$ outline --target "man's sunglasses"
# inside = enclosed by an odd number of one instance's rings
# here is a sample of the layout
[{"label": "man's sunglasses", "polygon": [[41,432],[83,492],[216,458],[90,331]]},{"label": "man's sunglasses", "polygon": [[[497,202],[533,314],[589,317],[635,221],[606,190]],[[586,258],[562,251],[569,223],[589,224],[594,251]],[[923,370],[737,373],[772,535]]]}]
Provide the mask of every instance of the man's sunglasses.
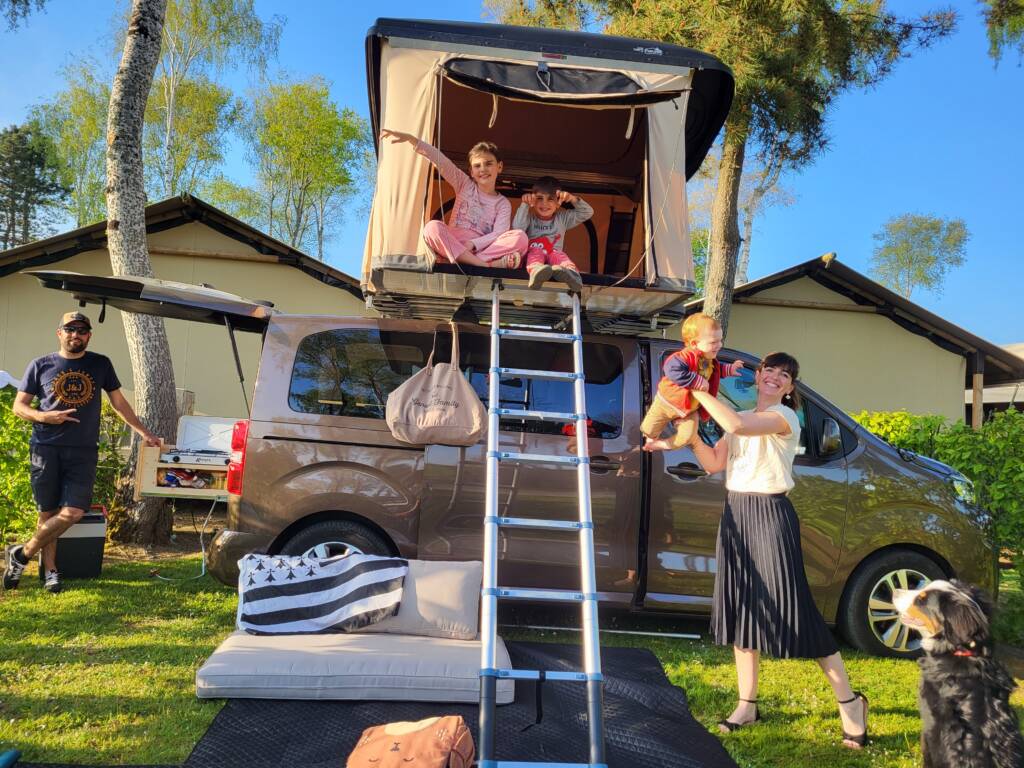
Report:
[{"label": "man's sunglasses", "polygon": [[65,325],[60,328],[67,334],[75,334],[80,336],[91,335],[91,330],[82,326],[72,325]]}]

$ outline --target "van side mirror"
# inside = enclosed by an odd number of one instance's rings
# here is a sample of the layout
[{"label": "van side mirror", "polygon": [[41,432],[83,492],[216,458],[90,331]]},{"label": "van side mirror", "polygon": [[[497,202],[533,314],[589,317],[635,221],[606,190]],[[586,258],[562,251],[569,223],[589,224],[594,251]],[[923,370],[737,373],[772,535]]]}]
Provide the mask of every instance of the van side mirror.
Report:
[{"label": "van side mirror", "polygon": [[825,417],[822,421],[822,429],[819,447],[820,458],[825,458],[842,453],[842,437],[839,425],[832,417]]}]

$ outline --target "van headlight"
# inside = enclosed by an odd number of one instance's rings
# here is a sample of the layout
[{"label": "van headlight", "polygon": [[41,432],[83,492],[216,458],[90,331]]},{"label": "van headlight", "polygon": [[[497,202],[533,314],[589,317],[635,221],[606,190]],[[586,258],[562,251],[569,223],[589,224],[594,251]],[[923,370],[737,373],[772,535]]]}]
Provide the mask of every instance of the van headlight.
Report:
[{"label": "van headlight", "polygon": [[957,498],[961,501],[968,504],[975,504],[975,499],[974,486],[971,480],[959,473],[954,473],[949,477],[949,481]]}]

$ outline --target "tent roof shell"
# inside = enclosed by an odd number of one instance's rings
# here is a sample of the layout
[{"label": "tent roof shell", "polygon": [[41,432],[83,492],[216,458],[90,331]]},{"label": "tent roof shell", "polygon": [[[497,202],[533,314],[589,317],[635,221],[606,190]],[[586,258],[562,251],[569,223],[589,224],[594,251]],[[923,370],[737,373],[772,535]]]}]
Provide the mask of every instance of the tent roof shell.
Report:
[{"label": "tent roof shell", "polygon": [[381,46],[384,39],[393,38],[419,41],[418,47],[449,51],[478,49],[490,56],[499,56],[504,50],[510,59],[544,61],[563,66],[611,68],[620,65],[629,70],[662,74],[693,75],[687,109],[686,140],[686,179],[696,173],[726,119],[733,98],[734,84],[731,70],[714,56],[681,46],[638,39],[590,33],[482,23],[389,19],[383,18],[371,27],[366,36],[367,79],[370,113],[375,144],[380,131],[381,95]]}]

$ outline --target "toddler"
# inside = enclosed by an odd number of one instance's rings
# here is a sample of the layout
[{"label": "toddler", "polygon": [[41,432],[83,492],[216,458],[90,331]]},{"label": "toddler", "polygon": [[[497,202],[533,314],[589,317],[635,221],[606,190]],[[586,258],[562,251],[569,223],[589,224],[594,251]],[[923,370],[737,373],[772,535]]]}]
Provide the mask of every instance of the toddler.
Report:
[{"label": "toddler", "polygon": [[[582,282],[577,266],[562,249],[566,231],[592,217],[594,209],[580,197],[560,189],[559,182],[552,176],[543,176],[534,183],[531,192],[523,196],[521,205],[517,210],[513,226],[518,230],[525,230],[528,240],[526,267],[529,277],[529,288],[536,288],[552,277],[567,284],[574,293],[582,290]],[[572,204],[572,209],[561,209],[563,203]]]},{"label": "toddler", "polygon": [[407,142],[413,145],[416,151],[436,166],[444,179],[454,188],[456,196],[448,224],[437,220],[428,221],[423,229],[423,237],[429,248],[442,259],[476,266],[515,269],[520,268],[527,245],[527,236],[522,230],[510,230],[511,206],[508,200],[496,190],[496,184],[503,167],[497,146],[488,142],[479,142],[471,148],[468,154],[470,174],[464,173],[438,149],[410,134],[383,128],[381,138],[390,138],[393,143]]},{"label": "toddler", "polygon": [[[696,313],[686,318],[682,327],[683,348],[669,356],[663,367],[664,375],[659,383],[657,393],[641,425],[641,430],[645,437],[644,451],[679,449],[695,440],[700,417],[706,419],[707,415],[691,395],[691,391],[705,391],[717,396],[720,377],[738,376],[744,364],[738,360],[728,366],[715,359],[722,346],[723,336],[720,324],[713,318],[702,313]],[[661,434],[668,422],[674,423],[675,431],[673,436],[662,439]]]}]

